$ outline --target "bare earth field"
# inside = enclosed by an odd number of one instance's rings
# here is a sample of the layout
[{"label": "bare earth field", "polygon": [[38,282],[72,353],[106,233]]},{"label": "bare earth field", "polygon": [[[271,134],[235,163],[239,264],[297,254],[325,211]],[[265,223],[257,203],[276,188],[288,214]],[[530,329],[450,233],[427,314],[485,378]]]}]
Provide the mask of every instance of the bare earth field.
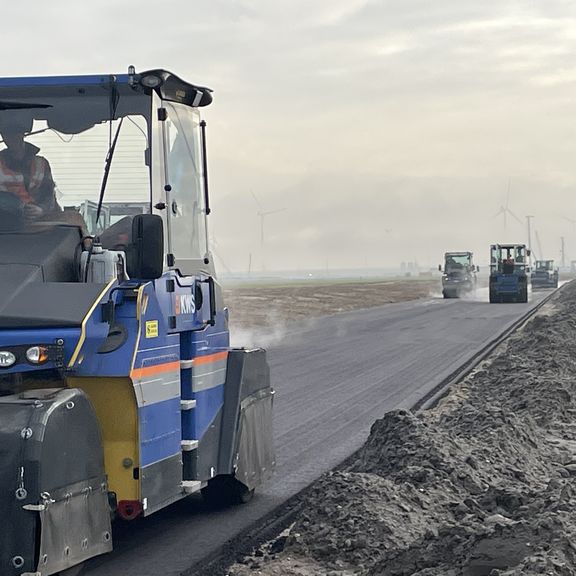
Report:
[{"label": "bare earth field", "polygon": [[467,378],[457,385],[435,408],[419,414],[393,410],[374,423],[368,440],[355,459],[342,469],[323,476],[304,494],[301,512],[289,531],[230,568],[230,575],[297,576],[328,575],[413,576],[518,576],[528,574],[576,575],[576,346],[576,283],[571,283]]},{"label": "bare earth field", "polygon": [[226,288],[224,292],[224,299],[230,311],[230,323],[232,333],[237,328],[241,330],[250,327],[272,327],[289,322],[342,312],[428,297],[433,294],[440,296],[441,290],[441,282],[439,277],[431,278],[398,279],[377,281],[344,281],[337,283],[291,283],[279,286],[269,286],[263,285],[248,287]]}]

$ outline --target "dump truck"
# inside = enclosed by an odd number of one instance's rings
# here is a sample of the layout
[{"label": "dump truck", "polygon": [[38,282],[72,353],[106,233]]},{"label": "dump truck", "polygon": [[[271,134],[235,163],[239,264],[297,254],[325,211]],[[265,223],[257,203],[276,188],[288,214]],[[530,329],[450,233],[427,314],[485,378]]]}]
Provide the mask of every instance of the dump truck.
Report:
[{"label": "dump truck", "polygon": [[[44,576],[67,573],[90,558],[113,550],[112,518],[130,520],[149,515],[198,491],[214,503],[246,502],[273,471],[275,459],[272,437],[273,392],[265,350],[231,348],[226,310],[208,243],[209,204],[206,129],[199,110],[213,102],[211,89],[185,81],[167,70],[156,69],[138,73],[131,66],[127,74],[16,78],[0,79],[0,195],[0,517],[0,575],[5,576]],[[16,148],[25,151],[18,164]]]},{"label": "dump truck", "polygon": [[530,251],[525,244],[493,244],[490,249],[489,301],[493,303],[512,302],[528,302],[528,289],[529,279],[528,274],[530,270],[529,263]]},{"label": "dump truck", "polygon": [[544,288],[558,288],[559,273],[558,269],[555,265],[554,260],[536,260],[531,275],[531,284],[533,289]]},{"label": "dump truck", "polygon": [[444,298],[458,298],[464,294],[475,291],[477,284],[477,276],[476,274],[479,269],[473,262],[473,252],[446,252],[444,256],[444,266],[439,265],[438,270],[442,272],[442,293]]}]

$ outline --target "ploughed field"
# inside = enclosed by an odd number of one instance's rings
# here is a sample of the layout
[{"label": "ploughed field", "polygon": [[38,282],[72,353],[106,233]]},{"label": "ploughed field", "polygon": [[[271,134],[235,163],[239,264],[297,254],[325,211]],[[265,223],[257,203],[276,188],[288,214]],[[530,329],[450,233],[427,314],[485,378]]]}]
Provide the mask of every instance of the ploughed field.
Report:
[{"label": "ploughed field", "polygon": [[230,329],[232,334],[237,330],[243,330],[248,327],[266,327],[306,320],[310,318],[423,298],[433,295],[441,296],[441,282],[439,277],[356,281],[298,283],[294,282],[281,285],[242,286],[224,289],[224,300],[230,311]]},{"label": "ploughed field", "polygon": [[289,530],[228,569],[230,575],[260,574],[264,576],[363,575],[427,576],[551,574],[570,575],[576,573],[576,325],[576,282],[570,283],[542,307],[540,311],[432,409],[418,414],[394,410],[373,424],[368,440],[356,455],[338,470],[325,474],[304,493],[301,510]]}]

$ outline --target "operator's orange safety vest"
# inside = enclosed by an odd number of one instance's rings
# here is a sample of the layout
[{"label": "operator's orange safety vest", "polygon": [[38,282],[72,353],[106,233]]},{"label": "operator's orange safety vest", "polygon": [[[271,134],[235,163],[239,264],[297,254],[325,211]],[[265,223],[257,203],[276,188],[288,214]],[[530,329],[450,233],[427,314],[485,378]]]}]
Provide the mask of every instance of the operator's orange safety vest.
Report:
[{"label": "operator's orange safety vest", "polygon": [[35,193],[43,182],[47,169],[47,162],[43,157],[35,156],[31,159],[29,167],[30,175],[27,188],[25,183],[24,176],[21,172],[11,170],[0,156],[0,190],[11,193],[19,197],[25,204],[35,203]]}]

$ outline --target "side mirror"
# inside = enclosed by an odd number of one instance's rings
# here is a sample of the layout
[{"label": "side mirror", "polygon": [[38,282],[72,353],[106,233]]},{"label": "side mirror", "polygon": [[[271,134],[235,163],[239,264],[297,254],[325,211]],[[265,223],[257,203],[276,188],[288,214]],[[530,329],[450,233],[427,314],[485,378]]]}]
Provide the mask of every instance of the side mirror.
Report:
[{"label": "side mirror", "polygon": [[531,256],[531,250],[529,249],[527,249],[527,256]]},{"label": "side mirror", "polygon": [[480,267],[478,266],[476,266],[476,271],[479,272],[480,272]]},{"label": "side mirror", "polygon": [[438,271],[442,271],[442,266],[440,265],[438,265]]},{"label": "side mirror", "polygon": [[130,278],[145,280],[152,280],[162,277],[164,266],[164,240],[163,221],[160,216],[151,214],[139,214],[133,217],[132,226],[132,239],[130,244],[127,248],[127,271]]}]

